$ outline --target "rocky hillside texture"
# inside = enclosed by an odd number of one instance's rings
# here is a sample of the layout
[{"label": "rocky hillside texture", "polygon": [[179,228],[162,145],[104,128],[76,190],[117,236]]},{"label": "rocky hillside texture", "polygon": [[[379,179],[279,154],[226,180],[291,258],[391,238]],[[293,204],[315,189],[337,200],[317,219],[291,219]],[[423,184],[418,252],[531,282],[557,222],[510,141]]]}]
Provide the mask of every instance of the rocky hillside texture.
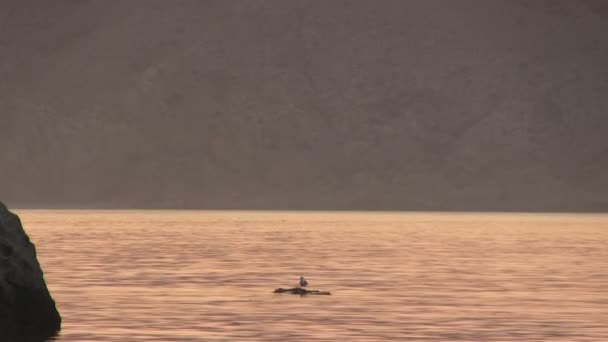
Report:
[{"label": "rocky hillside texture", "polygon": [[473,210],[608,211],[608,4],[605,0],[403,0],[301,1],[148,0],[122,1],[86,0],[38,1],[5,0],[0,2],[0,187],[4,199],[20,207],[110,207]]},{"label": "rocky hillside texture", "polygon": [[0,203],[0,341],[26,341],[35,340],[54,335],[60,329],[61,319],[54,302],[50,295],[44,280],[42,271],[36,257],[35,248],[22,228],[19,217],[8,210],[4,204]]}]

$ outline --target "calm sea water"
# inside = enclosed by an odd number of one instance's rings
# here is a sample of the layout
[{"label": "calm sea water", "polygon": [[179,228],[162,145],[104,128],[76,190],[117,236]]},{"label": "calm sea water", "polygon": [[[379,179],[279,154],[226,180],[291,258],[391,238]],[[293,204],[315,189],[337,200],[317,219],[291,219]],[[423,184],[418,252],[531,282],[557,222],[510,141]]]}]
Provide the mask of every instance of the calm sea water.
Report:
[{"label": "calm sea water", "polygon": [[[608,341],[608,216],[596,215],[452,214],[411,214],[248,212],[26,211],[17,211],[37,249],[49,288],[58,305],[64,324],[59,341],[314,341]],[[301,296],[272,293],[275,288],[296,286],[300,274],[307,277],[311,288],[333,292],[331,296]]]}]

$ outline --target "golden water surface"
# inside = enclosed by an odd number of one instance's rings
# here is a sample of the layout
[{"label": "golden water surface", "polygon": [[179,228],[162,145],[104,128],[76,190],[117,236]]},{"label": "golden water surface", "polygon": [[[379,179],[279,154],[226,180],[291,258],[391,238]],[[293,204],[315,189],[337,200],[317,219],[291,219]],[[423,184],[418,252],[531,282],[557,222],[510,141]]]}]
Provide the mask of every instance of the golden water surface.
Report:
[{"label": "golden water surface", "polygon": [[[608,341],[608,216],[594,215],[337,213],[149,211],[45,211],[17,210],[37,250],[47,283],[64,319],[59,341],[400,341]],[[272,293],[275,288],[295,286],[301,274],[307,278],[311,288],[333,292],[331,296],[302,296]]]}]

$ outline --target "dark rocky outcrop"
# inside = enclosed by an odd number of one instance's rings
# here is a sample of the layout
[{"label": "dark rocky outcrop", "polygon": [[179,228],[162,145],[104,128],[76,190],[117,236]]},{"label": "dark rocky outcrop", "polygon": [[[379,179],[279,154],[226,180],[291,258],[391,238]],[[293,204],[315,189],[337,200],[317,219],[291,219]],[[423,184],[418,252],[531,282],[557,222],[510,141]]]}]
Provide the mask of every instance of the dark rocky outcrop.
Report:
[{"label": "dark rocky outcrop", "polygon": [[37,260],[35,248],[22,227],[19,217],[8,210],[5,205],[0,202],[0,341],[37,341],[54,335],[60,330],[61,318],[51,297],[44,280],[43,273]]},{"label": "dark rocky outcrop", "polygon": [[331,295],[331,293],[327,291],[311,290],[307,290],[303,288],[297,287],[295,288],[291,288],[287,289],[279,288],[275,290],[274,289],[274,293],[285,293],[303,295]]}]

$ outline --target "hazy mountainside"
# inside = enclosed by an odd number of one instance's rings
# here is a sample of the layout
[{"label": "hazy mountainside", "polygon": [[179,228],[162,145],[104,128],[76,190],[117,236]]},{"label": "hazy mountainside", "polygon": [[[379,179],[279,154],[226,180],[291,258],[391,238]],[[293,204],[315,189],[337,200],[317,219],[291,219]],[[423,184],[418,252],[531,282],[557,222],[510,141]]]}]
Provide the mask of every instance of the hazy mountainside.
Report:
[{"label": "hazy mountainside", "polygon": [[0,196],[13,207],[128,207],[474,210],[608,210],[608,5],[602,0],[579,1],[437,0],[403,1],[65,1],[24,2],[2,0],[0,4]]}]

